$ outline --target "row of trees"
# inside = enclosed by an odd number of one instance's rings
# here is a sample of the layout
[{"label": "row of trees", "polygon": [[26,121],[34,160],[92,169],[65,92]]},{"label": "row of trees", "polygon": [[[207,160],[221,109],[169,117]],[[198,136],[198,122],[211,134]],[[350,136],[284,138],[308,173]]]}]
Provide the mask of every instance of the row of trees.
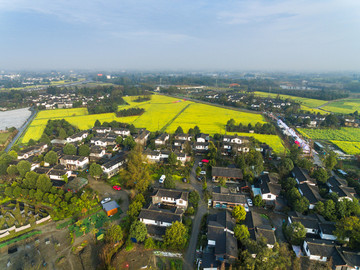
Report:
[{"label": "row of trees", "polygon": [[145,109],[143,108],[136,108],[136,107],[134,108],[124,109],[116,112],[116,116],[119,117],[123,117],[139,115],[143,114],[145,111]]},{"label": "row of trees", "polygon": [[276,130],[275,126],[271,123],[266,123],[262,124],[258,122],[253,126],[250,122],[248,125],[244,125],[240,122],[237,126],[234,119],[231,119],[227,122],[226,127],[226,131],[231,132],[248,132],[252,130],[256,133],[261,134],[276,134]]}]

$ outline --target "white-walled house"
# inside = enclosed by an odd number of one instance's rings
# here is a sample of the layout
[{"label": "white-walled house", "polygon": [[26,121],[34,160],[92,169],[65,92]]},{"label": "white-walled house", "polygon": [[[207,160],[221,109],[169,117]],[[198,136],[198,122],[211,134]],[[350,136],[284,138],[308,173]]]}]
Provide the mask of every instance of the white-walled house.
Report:
[{"label": "white-walled house", "polygon": [[185,209],[188,207],[188,198],[189,192],[185,191],[166,189],[156,189],[151,197],[152,197],[152,203],[155,204],[159,203],[174,206]]},{"label": "white-walled house", "polygon": [[77,133],[71,136],[66,138],[67,143],[71,143],[81,141],[86,138],[87,138],[88,134],[88,132],[87,131],[84,131]]},{"label": "white-walled house", "polygon": [[88,157],[72,155],[64,155],[59,160],[61,165],[65,165],[68,169],[77,170],[81,170],[85,168],[89,163],[89,159]]}]

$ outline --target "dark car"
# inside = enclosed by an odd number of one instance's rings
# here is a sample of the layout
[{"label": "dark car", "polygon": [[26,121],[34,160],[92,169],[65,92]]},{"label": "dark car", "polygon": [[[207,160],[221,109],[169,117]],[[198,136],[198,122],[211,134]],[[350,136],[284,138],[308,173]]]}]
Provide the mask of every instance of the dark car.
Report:
[{"label": "dark car", "polygon": [[185,183],[188,181],[186,180],[188,179],[184,178],[181,180]]}]

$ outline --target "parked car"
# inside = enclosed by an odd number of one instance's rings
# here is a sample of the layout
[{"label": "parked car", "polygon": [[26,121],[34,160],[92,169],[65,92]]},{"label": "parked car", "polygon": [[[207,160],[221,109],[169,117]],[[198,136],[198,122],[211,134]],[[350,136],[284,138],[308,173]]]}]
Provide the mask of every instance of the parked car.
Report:
[{"label": "parked car", "polygon": [[120,189],[121,191],[121,187],[117,185],[113,186],[112,188],[119,191]]},{"label": "parked car", "polygon": [[159,183],[162,184],[164,183],[166,176],[164,175],[162,175],[159,180]]},{"label": "parked car", "polygon": [[195,178],[199,181],[202,181],[202,178],[200,177]]},{"label": "parked car", "polygon": [[200,174],[202,175],[206,175],[206,171],[201,171]]},{"label": "parked car", "polygon": [[208,199],[208,206],[211,206],[212,204],[212,200],[210,199]]},{"label": "parked car", "polygon": [[203,163],[200,161],[198,164],[199,167],[202,167]]},{"label": "parked car", "polygon": [[108,198],[104,198],[101,202],[101,204],[104,204],[112,200],[110,197],[106,197]]},{"label": "parked car", "polygon": [[247,202],[248,206],[252,207],[253,205],[253,203],[251,199],[249,198],[248,197]]},{"label": "parked car", "polygon": [[184,178],[181,180],[185,183],[188,181],[186,180],[188,179]]}]

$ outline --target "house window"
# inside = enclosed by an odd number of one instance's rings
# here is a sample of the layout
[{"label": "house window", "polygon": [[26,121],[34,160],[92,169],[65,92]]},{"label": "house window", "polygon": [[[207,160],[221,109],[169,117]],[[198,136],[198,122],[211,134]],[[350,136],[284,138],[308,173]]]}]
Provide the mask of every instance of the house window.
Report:
[{"label": "house window", "polygon": [[271,195],[267,195],[268,198],[271,198]]}]

